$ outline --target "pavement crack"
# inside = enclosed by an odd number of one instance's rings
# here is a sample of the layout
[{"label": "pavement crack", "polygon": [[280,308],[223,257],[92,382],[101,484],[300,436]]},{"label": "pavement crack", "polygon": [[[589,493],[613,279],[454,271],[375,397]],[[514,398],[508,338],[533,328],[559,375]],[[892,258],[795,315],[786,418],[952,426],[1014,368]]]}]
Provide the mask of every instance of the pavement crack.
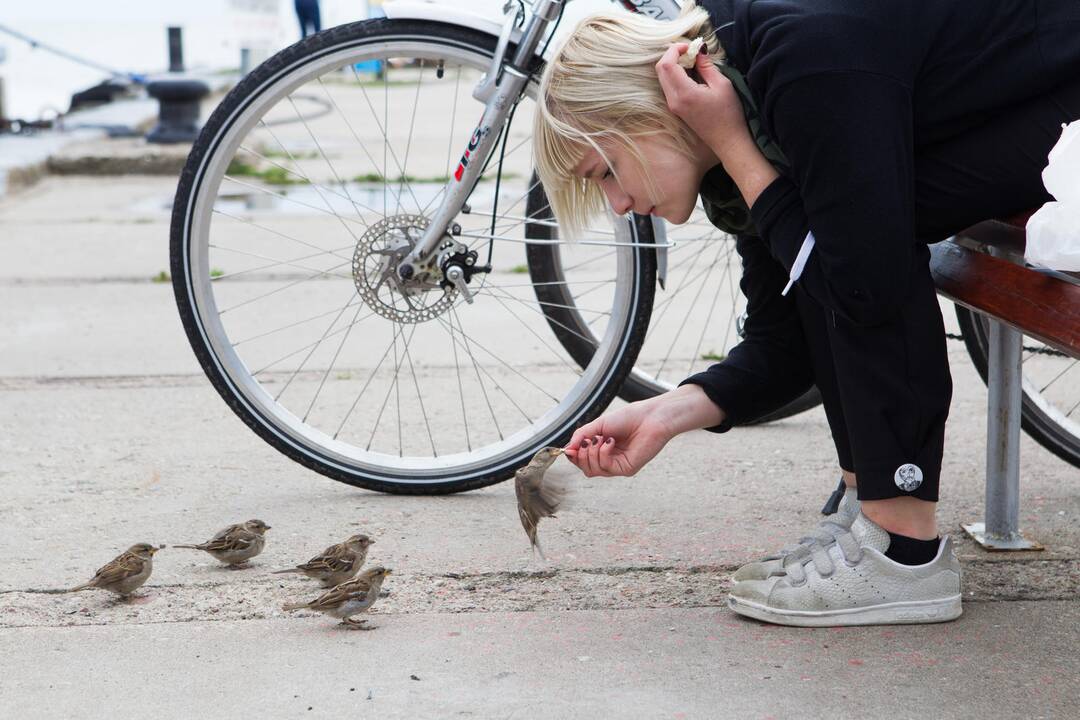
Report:
[{"label": "pavement crack", "polygon": [[[725,606],[733,566],[725,565],[656,565],[463,572],[395,574],[386,585],[386,595],[376,604],[374,614],[470,613],[719,607]],[[130,601],[119,601],[99,591],[61,594],[42,588],[0,590],[0,627],[60,626],[215,621],[235,621],[295,617],[280,608],[284,602],[316,598],[324,589],[302,577],[238,577],[214,582],[148,584]],[[1074,600],[1080,596],[1080,559],[964,561],[963,594],[965,601]]]}]

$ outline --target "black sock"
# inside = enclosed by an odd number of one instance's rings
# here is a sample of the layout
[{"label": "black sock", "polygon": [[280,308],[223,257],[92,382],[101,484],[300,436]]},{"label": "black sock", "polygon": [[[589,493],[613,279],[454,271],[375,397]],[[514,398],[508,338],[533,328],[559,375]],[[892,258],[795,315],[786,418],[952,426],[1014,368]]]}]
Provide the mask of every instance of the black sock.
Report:
[{"label": "black sock", "polygon": [[930,540],[921,540],[889,532],[890,543],[885,555],[895,562],[906,565],[921,565],[932,561],[936,555],[940,544],[940,537]]}]

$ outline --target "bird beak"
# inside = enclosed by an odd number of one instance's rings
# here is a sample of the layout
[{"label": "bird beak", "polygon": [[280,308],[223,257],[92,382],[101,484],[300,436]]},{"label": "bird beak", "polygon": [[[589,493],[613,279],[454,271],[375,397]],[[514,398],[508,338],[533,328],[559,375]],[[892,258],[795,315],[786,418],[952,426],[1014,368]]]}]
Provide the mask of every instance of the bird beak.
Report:
[{"label": "bird beak", "polygon": [[557,456],[565,454],[565,450],[563,448],[559,447],[554,447],[556,448],[552,448],[553,453],[557,458]]},{"label": "bird beak", "polygon": [[388,575],[392,574],[392,571],[390,569],[386,569],[383,574],[388,576]]}]

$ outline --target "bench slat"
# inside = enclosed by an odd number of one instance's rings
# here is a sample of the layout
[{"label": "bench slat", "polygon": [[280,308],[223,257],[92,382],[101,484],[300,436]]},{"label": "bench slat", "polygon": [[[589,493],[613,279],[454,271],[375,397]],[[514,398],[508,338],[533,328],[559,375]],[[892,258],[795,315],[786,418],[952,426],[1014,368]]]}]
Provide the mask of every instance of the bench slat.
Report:
[{"label": "bench slat", "polygon": [[1080,358],[1080,286],[1033,271],[1008,261],[962,246],[951,239],[931,246],[931,272],[940,294],[973,310],[994,316],[1011,326],[1075,358]]}]

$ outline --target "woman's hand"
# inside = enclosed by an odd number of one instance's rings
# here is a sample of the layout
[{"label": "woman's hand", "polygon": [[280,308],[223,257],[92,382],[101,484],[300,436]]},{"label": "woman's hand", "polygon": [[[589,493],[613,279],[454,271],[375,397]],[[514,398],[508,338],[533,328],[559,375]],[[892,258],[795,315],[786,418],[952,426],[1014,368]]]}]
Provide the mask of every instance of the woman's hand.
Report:
[{"label": "woman's hand", "polygon": [[689,46],[686,42],[673,44],[655,66],[669,109],[680,118],[723,160],[728,147],[744,143],[748,139],[752,140],[736,90],[728,79],[718,71],[707,54],[701,53],[695,59],[695,69],[705,84],[697,83],[678,62],[679,56],[686,52]]},{"label": "woman's hand", "polygon": [[633,476],[655,457],[675,434],[670,426],[659,417],[657,402],[652,399],[633,403],[603,415],[578,429],[565,449],[566,457],[581,469],[586,476]]}]

